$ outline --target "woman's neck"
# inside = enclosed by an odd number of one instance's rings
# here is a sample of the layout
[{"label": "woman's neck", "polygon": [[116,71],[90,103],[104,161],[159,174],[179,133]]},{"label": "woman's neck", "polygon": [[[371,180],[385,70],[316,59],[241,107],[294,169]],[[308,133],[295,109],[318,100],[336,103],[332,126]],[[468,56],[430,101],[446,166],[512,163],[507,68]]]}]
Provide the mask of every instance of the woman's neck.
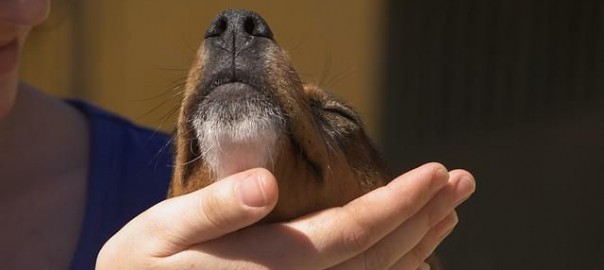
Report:
[{"label": "woman's neck", "polygon": [[65,103],[47,96],[30,86],[22,84],[10,113],[0,120],[0,210],[2,221],[0,225],[0,260],[7,269],[67,269],[76,247],[84,214],[86,195],[89,153],[87,121],[83,115]]},{"label": "woman's neck", "polygon": [[14,105],[9,113],[4,117],[0,119],[0,173],[2,185],[16,184],[21,186],[25,183],[10,183],[26,176],[38,178],[43,180],[45,175],[60,175],[78,167],[87,166],[88,156],[88,127],[85,117],[75,109],[60,101],[46,95],[26,84],[20,83]]}]

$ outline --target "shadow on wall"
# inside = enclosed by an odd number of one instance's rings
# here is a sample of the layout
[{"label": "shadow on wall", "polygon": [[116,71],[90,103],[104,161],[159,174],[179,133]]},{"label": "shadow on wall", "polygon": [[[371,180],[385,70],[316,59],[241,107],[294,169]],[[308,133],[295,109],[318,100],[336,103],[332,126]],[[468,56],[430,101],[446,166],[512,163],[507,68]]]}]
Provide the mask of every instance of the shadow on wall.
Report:
[{"label": "shadow on wall", "polygon": [[387,66],[385,100],[388,104],[383,112],[384,134],[382,141],[395,170],[406,170],[427,161],[439,160],[452,168],[461,167],[470,169],[477,178],[477,192],[471,201],[460,208],[460,225],[439,251],[447,269],[604,269],[604,215],[601,209],[604,183],[601,171],[604,167],[604,5],[599,0],[584,1],[540,1],[476,0],[454,1],[436,0],[412,1],[390,1],[388,46],[384,58]]}]

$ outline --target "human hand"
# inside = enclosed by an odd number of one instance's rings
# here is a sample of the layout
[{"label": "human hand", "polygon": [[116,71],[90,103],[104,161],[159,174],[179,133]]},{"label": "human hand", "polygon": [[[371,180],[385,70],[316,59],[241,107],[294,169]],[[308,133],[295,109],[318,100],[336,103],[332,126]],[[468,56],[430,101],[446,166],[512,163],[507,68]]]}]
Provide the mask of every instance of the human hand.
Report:
[{"label": "human hand", "polygon": [[451,231],[458,221],[454,208],[470,196],[474,189],[474,180],[470,174],[461,170],[449,172],[440,164],[427,164],[396,178],[386,186],[377,189],[341,207],[331,208],[308,215],[289,222],[249,226],[268,214],[276,204],[278,197],[277,183],[273,175],[263,169],[254,169],[230,176],[196,192],[163,201],[138,216],[124,227],[105,244],[98,256],[96,268],[100,270],[109,269],[421,269],[426,258]]}]

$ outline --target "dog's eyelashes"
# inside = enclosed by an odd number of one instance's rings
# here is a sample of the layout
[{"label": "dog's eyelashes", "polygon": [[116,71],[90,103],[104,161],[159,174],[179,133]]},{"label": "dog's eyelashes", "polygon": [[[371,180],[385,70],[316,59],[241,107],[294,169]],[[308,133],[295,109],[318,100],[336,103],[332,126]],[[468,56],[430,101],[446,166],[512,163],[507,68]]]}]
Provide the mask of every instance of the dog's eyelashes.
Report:
[{"label": "dog's eyelashes", "polygon": [[332,105],[328,105],[321,108],[324,112],[331,113],[338,116],[342,117],[356,124],[359,124],[359,119],[357,115],[352,110],[347,108],[343,106],[337,105],[336,106]]},{"label": "dog's eyelashes", "polygon": [[176,151],[177,164],[171,186],[170,196],[178,196],[206,186],[227,175],[251,168],[262,167],[269,169],[278,178],[282,193],[276,207],[265,220],[269,222],[288,220],[323,208],[339,206],[384,183],[380,162],[365,133],[358,115],[347,103],[336,98],[316,85],[302,83],[285,51],[277,44],[267,23],[257,13],[241,10],[228,10],[218,15],[208,30],[201,51],[203,57],[197,59],[191,72],[195,77],[185,94],[178,124]]},{"label": "dog's eyelashes", "polygon": [[358,126],[362,126],[362,122],[360,118],[356,112],[351,108],[341,101],[334,97],[324,93],[319,96],[313,96],[313,94],[309,95],[308,103],[313,110],[315,115],[319,119],[325,120],[325,113],[332,115],[336,117],[345,119]]}]

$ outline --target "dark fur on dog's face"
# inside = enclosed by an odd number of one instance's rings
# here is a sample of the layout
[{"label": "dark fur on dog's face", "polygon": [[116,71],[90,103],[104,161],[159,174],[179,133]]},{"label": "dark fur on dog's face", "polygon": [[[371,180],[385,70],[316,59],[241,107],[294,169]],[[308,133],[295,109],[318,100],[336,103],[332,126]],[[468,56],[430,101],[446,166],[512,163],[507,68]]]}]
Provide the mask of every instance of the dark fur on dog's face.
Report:
[{"label": "dark fur on dog's face", "polygon": [[319,209],[343,204],[385,183],[384,167],[381,159],[363,129],[362,124],[356,113],[348,106],[315,86],[302,83],[292,65],[288,56],[276,42],[268,24],[254,12],[229,10],[220,14],[212,23],[197,54],[189,75],[179,120],[176,138],[176,167],[169,196],[176,196],[199,189],[233,173],[256,167],[264,167],[273,172],[278,181],[280,193],[278,204],[268,219],[273,221],[293,218]]}]

